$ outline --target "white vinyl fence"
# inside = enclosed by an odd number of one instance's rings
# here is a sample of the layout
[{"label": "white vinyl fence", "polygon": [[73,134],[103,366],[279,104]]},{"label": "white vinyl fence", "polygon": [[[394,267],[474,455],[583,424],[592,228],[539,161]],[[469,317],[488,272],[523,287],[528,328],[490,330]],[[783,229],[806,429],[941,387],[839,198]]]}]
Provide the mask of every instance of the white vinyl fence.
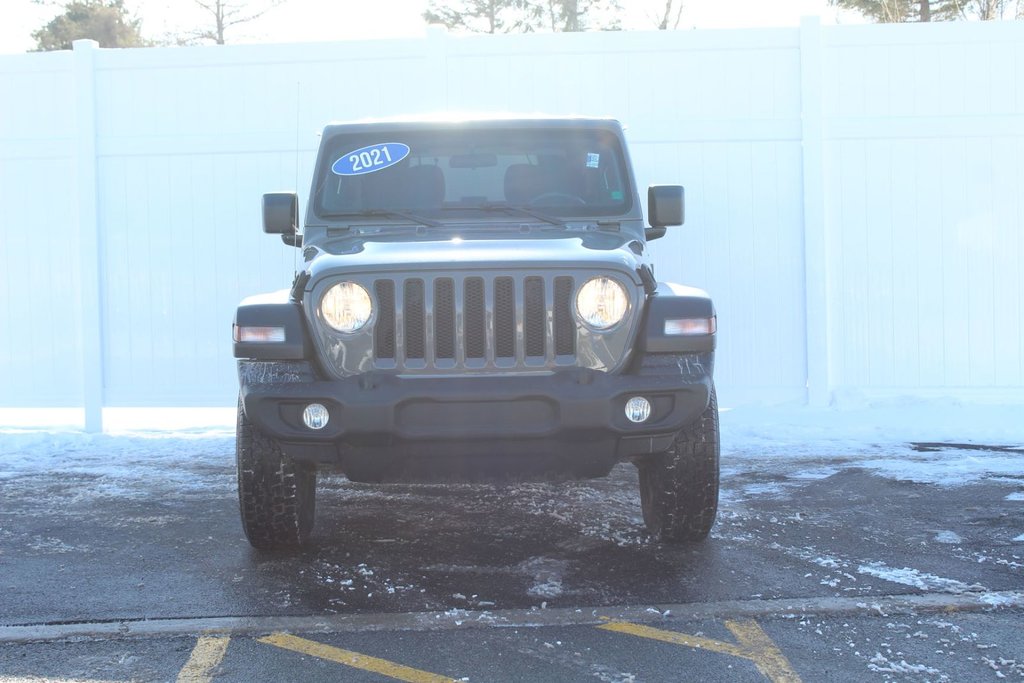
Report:
[{"label": "white vinyl fence", "polygon": [[85,406],[88,424],[96,428],[102,406],[230,406],[237,390],[229,336],[233,308],[243,296],[289,285],[297,252],[260,232],[260,194],[282,189],[308,190],[318,131],[326,121],[430,112],[510,112],[609,115],[625,122],[640,185],[677,182],[687,187],[687,224],[654,244],[658,278],[693,284],[711,291],[720,314],[718,381],[722,405],[797,400],[823,404],[836,397],[939,396],[991,401],[1024,401],[1024,23],[826,27],[807,19],[799,29],[455,37],[431,30],[424,39],[320,44],[104,50],[81,41],[73,51],[0,57],[0,407]]}]

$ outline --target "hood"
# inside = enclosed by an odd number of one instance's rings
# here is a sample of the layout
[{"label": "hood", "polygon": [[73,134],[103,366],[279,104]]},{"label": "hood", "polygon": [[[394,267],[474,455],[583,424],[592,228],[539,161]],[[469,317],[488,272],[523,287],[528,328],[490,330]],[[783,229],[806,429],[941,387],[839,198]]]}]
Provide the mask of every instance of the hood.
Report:
[{"label": "hood", "polygon": [[644,261],[644,245],[632,236],[616,232],[592,232],[572,234],[559,232],[549,235],[538,234],[516,238],[503,237],[451,237],[443,240],[435,236],[383,235],[371,239],[350,237],[307,249],[305,255],[311,281],[343,271],[356,272],[375,272],[498,269],[540,270],[611,269],[628,272],[636,283],[640,282],[636,272]]}]

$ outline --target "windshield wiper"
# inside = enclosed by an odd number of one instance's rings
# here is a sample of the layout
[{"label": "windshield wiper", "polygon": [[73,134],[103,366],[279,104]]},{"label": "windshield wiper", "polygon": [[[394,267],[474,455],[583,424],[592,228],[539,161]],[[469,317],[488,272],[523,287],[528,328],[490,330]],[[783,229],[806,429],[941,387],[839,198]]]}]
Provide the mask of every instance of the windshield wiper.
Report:
[{"label": "windshield wiper", "polygon": [[457,206],[447,207],[443,207],[442,210],[471,210],[494,211],[501,211],[507,213],[515,213],[528,216],[552,225],[565,226],[565,221],[550,215],[536,211],[531,208],[522,207],[499,202],[497,203],[486,203],[461,207]]},{"label": "windshield wiper", "polygon": [[399,218],[425,226],[430,227],[439,227],[443,225],[442,223],[414,214],[402,211],[386,209],[368,209],[360,211],[323,214],[322,218],[368,217]]}]

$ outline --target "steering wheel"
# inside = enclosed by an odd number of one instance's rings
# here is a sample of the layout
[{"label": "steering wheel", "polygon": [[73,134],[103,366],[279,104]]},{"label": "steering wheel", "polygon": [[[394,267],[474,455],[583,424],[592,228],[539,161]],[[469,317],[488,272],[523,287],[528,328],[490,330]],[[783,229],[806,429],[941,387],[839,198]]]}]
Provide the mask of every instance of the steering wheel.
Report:
[{"label": "steering wheel", "polygon": [[567,193],[559,192],[546,192],[532,198],[529,202],[529,206],[556,206],[563,203],[582,206],[587,204],[586,200],[578,196]]}]

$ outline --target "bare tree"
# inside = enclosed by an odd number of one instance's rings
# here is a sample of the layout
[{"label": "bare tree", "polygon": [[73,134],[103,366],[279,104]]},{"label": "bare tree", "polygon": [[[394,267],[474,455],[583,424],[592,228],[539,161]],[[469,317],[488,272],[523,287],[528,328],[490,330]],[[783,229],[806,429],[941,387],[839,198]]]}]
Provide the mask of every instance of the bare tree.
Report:
[{"label": "bare tree", "polygon": [[543,0],[533,3],[538,18],[546,16],[547,27],[554,32],[577,32],[589,30],[620,30],[620,18],[622,11],[619,0]]},{"label": "bare tree", "polygon": [[228,28],[255,20],[262,16],[268,11],[282,4],[285,0],[260,0],[256,1],[248,0],[193,0],[194,3],[208,13],[213,21],[211,27],[207,29],[201,29],[193,34],[193,38],[200,40],[211,40],[217,44],[225,45],[225,33]]},{"label": "bare tree", "polygon": [[614,30],[620,27],[620,15],[622,10],[618,0],[430,0],[427,9],[422,15],[427,22],[444,24],[451,29],[485,33],[530,32],[540,30],[549,30],[555,32],[573,32],[589,30]]},{"label": "bare tree", "polygon": [[449,0],[432,0],[422,15],[425,21],[432,24],[442,24],[453,30],[464,30],[483,33],[509,33],[529,30],[529,22],[533,12],[527,0],[463,0],[456,2]]},{"label": "bare tree", "polygon": [[[971,0],[965,3],[964,12],[966,18],[968,12],[972,12],[979,20],[997,20],[1001,19],[1005,16],[1008,5],[1012,4],[1010,0]],[[1024,3],[1019,3],[1015,14],[1019,16]]]},{"label": "bare tree", "polygon": [[665,0],[664,10],[661,14],[660,20],[656,22],[658,30],[678,29],[681,18],[684,5],[683,0]]}]

